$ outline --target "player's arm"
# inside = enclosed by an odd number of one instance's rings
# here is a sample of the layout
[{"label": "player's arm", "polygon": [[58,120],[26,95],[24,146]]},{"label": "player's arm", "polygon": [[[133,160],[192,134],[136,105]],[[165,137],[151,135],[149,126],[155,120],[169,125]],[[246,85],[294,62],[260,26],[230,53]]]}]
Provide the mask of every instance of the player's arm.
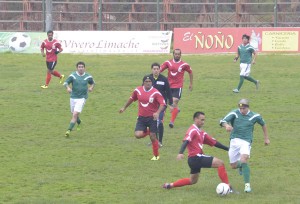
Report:
[{"label": "player's arm", "polygon": [[42,42],[40,50],[41,50],[41,54],[44,58],[45,56],[45,52],[44,51],[45,47],[44,46],[44,42]]},{"label": "player's arm", "polygon": [[222,119],[219,124],[220,124],[220,126],[225,128],[227,132],[231,132],[233,128],[229,123],[231,120],[234,120],[234,113],[230,113]]},{"label": "player's arm", "polygon": [[257,52],[254,50],[252,54],[253,56],[252,64],[255,64],[256,62]]},{"label": "player's arm", "polygon": [[164,71],[164,70],[168,68],[168,62],[167,61],[163,63],[160,67],[160,73]]},{"label": "player's arm", "polygon": [[216,142],[214,146],[218,148],[222,149],[226,151],[229,151],[229,147],[228,147],[217,141]]},{"label": "player's arm", "polygon": [[229,149],[228,147],[222,144],[212,137],[206,133],[204,135],[204,139],[203,144],[207,144],[207,145],[216,147],[222,149],[226,151],[230,150]]},{"label": "player's arm", "polygon": [[95,86],[95,82],[94,82],[93,78],[89,78],[89,82],[88,82],[90,85],[88,89],[89,92],[92,92]]},{"label": "player's arm", "polygon": [[239,47],[238,50],[234,59],[234,62],[238,62],[236,61],[238,60],[240,55],[239,52]]},{"label": "player's arm", "polygon": [[156,93],[158,94],[155,94],[155,97],[158,102],[160,105],[158,109],[153,115],[154,120],[157,120],[161,111],[165,108],[166,104],[164,99],[163,97],[160,93]]},{"label": "player's arm", "polygon": [[268,133],[267,128],[265,123],[262,127],[262,128],[264,135],[264,141],[265,145],[269,145],[270,143],[269,136],[268,138]]},{"label": "player's arm", "polygon": [[57,44],[56,48],[59,49],[55,51],[55,54],[58,54],[62,52],[63,50],[63,49],[60,43],[57,43]]},{"label": "player's arm", "polygon": [[131,105],[134,100],[133,101],[132,97],[130,97],[124,106],[125,107],[122,107],[119,111],[119,113],[123,113],[127,108],[128,107]]},{"label": "player's arm", "polygon": [[179,151],[178,156],[177,154],[177,159],[180,160],[184,158],[184,154],[183,154],[189,142],[188,140],[184,140]]},{"label": "player's arm", "polygon": [[71,84],[73,79],[70,75],[63,84],[63,85],[67,90],[68,93],[71,93],[72,92],[72,88],[69,86],[70,82]]},{"label": "player's arm", "polygon": [[193,87],[193,72],[191,72],[193,71],[189,72],[190,83],[189,86],[189,90],[192,91]]}]

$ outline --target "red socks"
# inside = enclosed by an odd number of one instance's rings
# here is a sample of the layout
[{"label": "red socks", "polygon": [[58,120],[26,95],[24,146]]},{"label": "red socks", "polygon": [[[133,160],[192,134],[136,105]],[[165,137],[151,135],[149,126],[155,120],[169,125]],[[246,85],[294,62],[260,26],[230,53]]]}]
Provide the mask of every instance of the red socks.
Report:
[{"label": "red socks", "polygon": [[46,77],[46,81],[45,85],[47,85],[47,87],[51,79],[51,73],[47,73]]},{"label": "red socks", "polygon": [[152,142],[153,155],[157,157],[158,155],[159,157],[159,151],[158,153],[159,145],[157,138],[156,140]]},{"label": "red socks", "polygon": [[53,71],[53,75],[60,78],[61,76],[61,74],[57,71]]},{"label": "red socks", "polygon": [[173,123],[174,123],[175,120],[178,114],[179,110],[177,107],[175,107],[172,112],[171,118],[170,122]]},{"label": "red socks", "polygon": [[187,185],[191,185],[192,183],[191,184],[191,179],[189,178],[182,178],[184,179],[180,179],[176,181],[173,183],[173,187],[181,187]]},{"label": "red socks", "polygon": [[218,173],[219,177],[223,183],[229,184],[229,182],[226,170],[224,164],[223,166],[219,166],[218,169]]}]

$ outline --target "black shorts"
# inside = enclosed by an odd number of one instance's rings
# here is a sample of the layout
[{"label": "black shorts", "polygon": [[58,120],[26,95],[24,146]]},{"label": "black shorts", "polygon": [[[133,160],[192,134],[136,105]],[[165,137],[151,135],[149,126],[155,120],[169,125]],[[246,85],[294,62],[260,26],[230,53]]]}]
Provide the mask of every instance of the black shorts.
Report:
[{"label": "black shorts", "polygon": [[202,167],[203,168],[211,168],[213,159],[214,157],[206,155],[200,154],[199,155],[191,157],[188,158],[188,164],[190,168],[191,169],[190,174],[193,174],[200,173]]},{"label": "black shorts", "polygon": [[57,61],[53,62],[47,62],[46,60],[46,65],[48,70],[54,70],[55,67],[57,63]]},{"label": "black shorts", "polygon": [[182,88],[172,88],[170,89],[171,91],[172,97],[179,99],[181,98],[182,92]]},{"label": "black shorts", "polygon": [[150,132],[153,133],[157,133],[157,120],[153,120],[153,117],[145,117],[139,116],[137,120],[135,131],[146,131],[147,127],[149,127]]}]

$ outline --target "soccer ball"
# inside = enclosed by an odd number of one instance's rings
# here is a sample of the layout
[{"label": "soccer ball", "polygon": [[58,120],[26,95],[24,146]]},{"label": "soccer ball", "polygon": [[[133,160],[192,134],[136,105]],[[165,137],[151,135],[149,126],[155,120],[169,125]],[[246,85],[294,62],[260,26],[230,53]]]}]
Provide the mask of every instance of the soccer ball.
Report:
[{"label": "soccer ball", "polygon": [[9,40],[9,47],[11,51],[16,52],[21,52],[23,51],[30,46],[31,40],[30,36],[24,33],[15,33]]},{"label": "soccer ball", "polygon": [[224,183],[220,183],[216,188],[216,190],[217,194],[218,194],[222,196],[223,196],[227,195],[230,191],[230,186],[228,184]]}]

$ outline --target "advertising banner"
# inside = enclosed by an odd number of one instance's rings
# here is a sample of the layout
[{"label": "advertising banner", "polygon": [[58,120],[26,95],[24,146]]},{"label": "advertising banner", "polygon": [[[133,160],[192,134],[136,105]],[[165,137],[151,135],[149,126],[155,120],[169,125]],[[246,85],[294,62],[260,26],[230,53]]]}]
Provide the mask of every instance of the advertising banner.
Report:
[{"label": "advertising banner", "polygon": [[[164,53],[169,53],[172,39],[172,31],[54,31],[54,38],[60,41],[64,50],[63,53],[93,54],[120,54],[124,53],[131,54]],[[0,52],[5,52],[34,53],[40,53],[40,45],[43,40],[47,38],[46,33],[14,32],[0,32]]]},{"label": "advertising banner", "polygon": [[300,52],[300,36],[299,34],[300,28],[273,28],[269,27],[265,28],[255,27],[249,28],[245,28],[174,28],[174,48],[180,48],[183,53],[189,53],[193,54],[200,53],[225,53],[236,52],[238,47],[242,42],[242,35],[246,34],[250,36],[250,43],[254,48],[260,52]]}]

